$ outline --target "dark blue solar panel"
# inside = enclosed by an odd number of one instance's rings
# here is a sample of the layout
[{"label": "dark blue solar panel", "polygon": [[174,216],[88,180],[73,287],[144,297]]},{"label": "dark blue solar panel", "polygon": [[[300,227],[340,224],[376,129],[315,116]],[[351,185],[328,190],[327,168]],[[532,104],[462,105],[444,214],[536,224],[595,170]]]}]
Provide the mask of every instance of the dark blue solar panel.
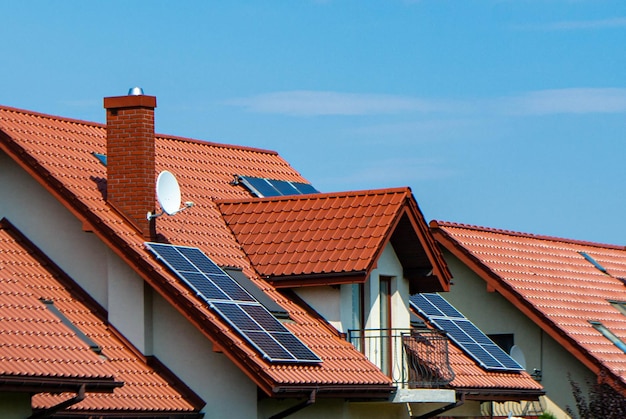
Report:
[{"label": "dark blue solar panel", "polygon": [[281,196],[282,194],[275,188],[264,178],[259,178],[244,176],[239,176],[238,179],[250,190],[259,197],[268,197]]},{"label": "dark blue solar panel", "polygon": [[220,268],[207,257],[200,250],[196,248],[178,246],[177,249],[181,254],[197,267],[198,270],[204,273],[209,274],[218,274],[225,275],[224,271]]},{"label": "dark blue solar panel", "polygon": [[265,353],[270,359],[284,362],[305,361],[307,360],[298,360],[288,351],[281,345],[267,332],[256,332],[253,331],[249,332],[245,332],[245,334],[261,352]]},{"label": "dark blue solar panel", "polygon": [[219,288],[223,291],[233,300],[239,301],[256,302],[256,301],[251,295],[229,276],[224,274],[225,275],[211,275],[211,278]]},{"label": "dark blue solar panel", "polygon": [[181,272],[184,279],[202,296],[208,299],[224,300],[228,298],[218,287],[203,274],[198,272]]},{"label": "dark blue solar panel", "polygon": [[423,294],[418,294],[411,296],[411,301],[419,307],[420,311],[424,312],[428,316],[444,316],[443,312],[441,311],[425,298]]},{"label": "dark blue solar panel", "polygon": [[447,317],[458,318],[464,319],[466,317],[457,310],[443,298],[438,294],[431,293],[433,294],[424,294],[424,298],[443,313],[443,315]]},{"label": "dark blue solar panel", "polygon": [[197,248],[151,243],[146,243],[147,248],[167,265],[201,297],[225,320],[269,360],[273,362],[322,362],[317,356],[275,318],[272,314],[241,286]]},{"label": "dark blue solar panel", "polygon": [[263,328],[265,330],[269,332],[285,332],[290,333],[276,318],[263,307],[259,305],[241,305],[241,307],[244,311],[258,322]]},{"label": "dark blue solar panel", "polygon": [[198,269],[193,266],[178,250],[177,248],[170,245],[151,243],[150,246],[151,250],[172,269],[176,271],[198,272]]},{"label": "dark blue solar panel", "polygon": [[314,188],[311,184],[305,183],[295,183],[294,181],[293,186],[302,194],[308,194],[319,193],[319,191]]},{"label": "dark blue solar panel", "polygon": [[320,193],[313,186],[307,183],[291,182],[287,181],[253,177],[245,176],[237,176],[237,181],[242,183],[245,187],[258,197],[269,197]]},{"label": "dark blue solar panel", "polygon": [[287,348],[289,348],[290,352],[298,359],[311,361],[315,362],[318,358],[310,349],[302,344],[293,334],[289,333],[275,333],[271,335],[282,345]]},{"label": "dark blue solar panel", "polygon": [[521,366],[492,341],[470,321],[438,294],[428,294],[411,295],[411,305],[428,318],[432,324],[445,331],[452,340],[484,368],[496,370],[524,370]]},{"label": "dark blue solar panel", "polygon": [[290,182],[278,180],[269,180],[269,181],[274,187],[276,189],[280,192],[281,195],[299,195],[301,194]]}]

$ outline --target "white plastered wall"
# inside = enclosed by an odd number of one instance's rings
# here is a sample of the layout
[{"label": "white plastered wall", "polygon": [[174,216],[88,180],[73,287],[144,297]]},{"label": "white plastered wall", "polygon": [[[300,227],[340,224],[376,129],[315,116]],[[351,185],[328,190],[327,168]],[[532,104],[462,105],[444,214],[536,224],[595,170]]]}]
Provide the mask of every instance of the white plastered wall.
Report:
[{"label": "white plastered wall", "polygon": [[[380,328],[379,276],[392,277],[392,328],[409,328],[410,324],[409,305],[409,283],[403,276],[402,266],[393,249],[392,245],[388,244],[380,257],[376,268],[372,272],[365,284],[365,312],[366,321],[365,328],[376,329]],[[343,284],[339,286],[322,286],[294,288],[295,292],[338,330],[345,333],[350,329],[356,328],[353,322],[353,313],[357,309],[354,305],[355,301],[353,297],[354,288],[353,284]]]},{"label": "white plastered wall", "polygon": [[445,259],[453,276],[453,283],[450,292],[441,294],[486,334],[514,334],[514,343],[523,350],[526,361],[526,371],[532,374],[534,369],[542,370],[541,383],[549,400],[544,403],[549,406],[549,410],[560,419],[570,417],[564,413],[566,406],[574,407],[575,403],[568,378],[568,374],[586,390],[585,381],[594,379],[594,375],[579,361],[500,294],[496,292],[488,292],[485,281],[467,267],[448,251],[444,251]]},{"label": "white plastered wall", "polygon": [[154,355],[183,379],[207,404],[204,409],[206,419],[237,418],[253,418],[257,416],[257,386],[222,353],[214,352],[212,343],[186,319],[159,295],[153,294],[153,304],[154,338],[153,336]]},{"label": "white plastered wall", "polygon": [[83,231],[81,222],[75,217],[44,188],[4,153],[0,151],[0,218],[6,218],[71,277],[80,282],[81,286],[97,301],[106,308],[108,304],[106,246],[94,235]]},{"label": "white plastered wall", "polygon": [[83,231],[82,223],[35,180],[0,150],[0,218],[6,218],[108,311],[109,321],[134,345],[146,355],[155,355],[176,375],[188,385],[207,402],[205,418],[242,417],[256,417],[256,385],[222,354],[212,353],[212,343],[202,335],[171,306],[155,294],[129,266],[94,234]]}]

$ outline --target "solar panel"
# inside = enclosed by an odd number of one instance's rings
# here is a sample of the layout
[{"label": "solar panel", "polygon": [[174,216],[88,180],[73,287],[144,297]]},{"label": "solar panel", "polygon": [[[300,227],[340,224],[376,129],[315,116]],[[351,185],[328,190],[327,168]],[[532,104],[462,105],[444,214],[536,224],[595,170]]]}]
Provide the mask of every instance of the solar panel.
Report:
[{"label": "solar panel", "polygon": [[426,293],[411,296],[411,305],[427,318],[434,325],[447,333],[452,340],[485,369],[492,370],[518,371],[524,369],[461,313],[457,310],[442,297],[435,293]]},{"label": "solar panel", "polygon": [[237,176],[238,180],[243,183],[246,187],[258,197],[268,197],[281,196],[282,194],[273,186],[269,183],[267,179],[244,176]]},{"label": "solar panel", "polygon": [[256,299],[197,248],[156,243],[145,243],[146,247],[167,266],[216,312],[267,359],[271,362],[318,363],[322,360],[287,329],[260,303]]},{"label": "solar panel", "polygon": [[294,182],[293,185],[301,194],[309,194],[318,193],[320,192],[311,185],[312,184],[304,183],[298,183]]},{"label": "solar panel", "polygon": [[319,193],[313,186],[307,183],[293,182],[263,178],[259,178],[246,176],[236,176],[237,182],[241,182],[249,190],[258,197],[267,197],[282,196],[306,194]]},{"label": "solar panel", "polygon": [[282,195],[299,195],[300,193],[291,183],[287,181],[275,180],[268,180],[280,193]]}]

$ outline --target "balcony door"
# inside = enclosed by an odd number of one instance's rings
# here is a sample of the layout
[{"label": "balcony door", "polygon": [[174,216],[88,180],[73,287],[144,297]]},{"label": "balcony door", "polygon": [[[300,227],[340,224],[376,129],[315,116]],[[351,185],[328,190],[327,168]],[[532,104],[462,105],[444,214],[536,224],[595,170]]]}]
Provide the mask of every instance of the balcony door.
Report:
[{"label": "balcony door", "polygon": [[391,285],[392,277],[380,276],[379,279],[379,300],[380,322],[381,335],[380,350],[380,366],[382,371],[391,378],[393,361],[392,358],[392,304],[391,300],[392,298]]}]

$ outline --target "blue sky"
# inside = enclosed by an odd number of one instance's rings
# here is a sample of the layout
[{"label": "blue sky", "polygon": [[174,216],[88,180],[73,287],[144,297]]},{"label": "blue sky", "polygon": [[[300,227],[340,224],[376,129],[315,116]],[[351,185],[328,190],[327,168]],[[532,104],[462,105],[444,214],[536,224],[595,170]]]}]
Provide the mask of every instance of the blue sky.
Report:
[{"label": "blue sky", "polygon": [[80,119],[104,122],[103,97],[123,95],[134,85],[157,97],[156,130],[161,133],[276,150],[320,190],[330,191],[410,186],[426,218],[616,244],[626,244],[626,3],[622,0],[349,0],[233,1],[136,1],[73,1],[0,2],[2,47],[0,104]]}]

